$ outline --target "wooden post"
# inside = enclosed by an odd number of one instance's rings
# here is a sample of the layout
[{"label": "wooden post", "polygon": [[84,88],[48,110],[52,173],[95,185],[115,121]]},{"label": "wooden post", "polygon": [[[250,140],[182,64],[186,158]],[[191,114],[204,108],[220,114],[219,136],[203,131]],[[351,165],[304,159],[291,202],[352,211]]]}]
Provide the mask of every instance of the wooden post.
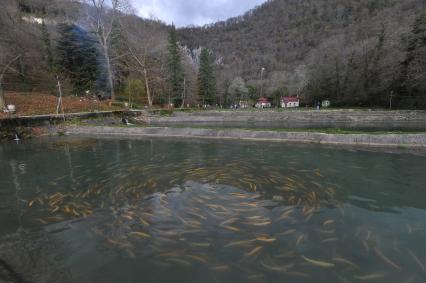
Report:
[{"label": "wooden post", "polygon": [[57,83],[59,94],[58,102],[56,110],[56,114],[59,114],[60,107],[63,115],[64,122],[65,120],[65,115],[63,107],[62,94],[61,84],[58,76],[56,76],[57,80]]},{"label": "wooden post", "polygon": [[393,95],[393,91],[391,91],[390,96],[390,110],[392,110],[392,103]]}]

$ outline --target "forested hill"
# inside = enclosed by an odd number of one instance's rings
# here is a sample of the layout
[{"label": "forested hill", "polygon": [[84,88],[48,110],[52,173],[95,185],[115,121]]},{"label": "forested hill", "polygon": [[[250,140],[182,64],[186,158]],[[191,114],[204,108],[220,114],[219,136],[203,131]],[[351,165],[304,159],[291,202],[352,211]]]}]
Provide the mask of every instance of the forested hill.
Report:
[{"label": "forested hill", "polygon": [[[231,84],[233,79],[240,76],[251,86],[259,87],[261,68],[266,68],[264,84],[270,94],[281,88],[287,88],[292,93],[299,92],[314,97],[323,98],[327,97],[344,103],[364,105],[371,103],[385,103],[388,99],[390,89],[399,75],[400,66],[406,58],[407,46],[415,20],[424,12],[424,0],[271,0],[242,16],[201,28],[182,28],[179,33],[183,44],[196,48],[201,45],[211,48],[222,65],[220,75],[222,84]],[[409,92],[417,97],[424,88]],[[425,65],[421,69],[425,76]],[[423,49],[422,57],[426,56]]]},{"label": "forested hill", "polygon": [[[215,103],[228,105],[242,99],[256,100],[261,94],[268,96],[276,104],[282,95],[301,95],[303,104],[311,104],[322,99],[331,99],[334,105],[387,107],[392,96],[394,105],[400,108],[426,108],[426,21],[425,0],[270,0],[241,16],[203,27],[190,27],[177,29],[177,37],[180,44],[187,102],[196,106],[201,100],[197,75],[200,47],[207,47],[215,58],[214,71],[216,82],[212,99]],[[15,58],[12,66],[14,71],[8,70],[0,87],[6,90],[56,92],[57,74],[62,79],[65,93],[83,95],[89,90],[93,93],[107,93],[113,90],[118,94],[135,93],[147,97],[150,92],[153,103],[159,105],[167,103],[170,99],[170,87],[168,35],[171,28],[164,23],[140,18],[127,9],[121,10],[111,28],[111,36],[103,47],[98,33],[90,25],[94,12],[89,1],[84,4],[78,0],[1,0],[0,19],[0,68]],[[102,19],[108,23],[112,14],[107,8]]]}]

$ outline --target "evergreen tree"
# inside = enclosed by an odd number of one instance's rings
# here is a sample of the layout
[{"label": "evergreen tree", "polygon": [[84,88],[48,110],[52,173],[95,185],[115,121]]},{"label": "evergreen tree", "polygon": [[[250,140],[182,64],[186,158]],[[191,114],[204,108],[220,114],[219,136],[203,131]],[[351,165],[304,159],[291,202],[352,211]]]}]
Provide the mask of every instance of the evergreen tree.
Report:
[{"label": "evergreen tree", "polygon": [[213,67],[211,55],[207,48],[202,48],[200,56],[199,71],[198,75],[199,97],[202,99],[203,105],[210,104],[214,103],[214,97],[216,90],[216,79],[215,79]]},{"label": "evergreen tree", "polygon": [[83,93],[87,90],[95,90],[100,81],[104,81],[100,68],[98,68],[98,52],[95,40],[85,31],[79,27],[74,25],[62,24],[58,26],[58,32],[61,36],[58,41],[56,50],[57,56],[57,63],[60,72],[61,72],[68,76],[73,86],[74,91],[77,95]]},{"label": "evergreen tree", "polygon": [[177,35],[176,30],[174,24],[170,31],[169,37],[168,56],[168,67],[169,71],[168,75],[169,91],[169,102],[173,103],[177,106],[181,100],[183,92],[183,83],[184,77],[182,63],[181,53],[179,45],[177,39]]}]

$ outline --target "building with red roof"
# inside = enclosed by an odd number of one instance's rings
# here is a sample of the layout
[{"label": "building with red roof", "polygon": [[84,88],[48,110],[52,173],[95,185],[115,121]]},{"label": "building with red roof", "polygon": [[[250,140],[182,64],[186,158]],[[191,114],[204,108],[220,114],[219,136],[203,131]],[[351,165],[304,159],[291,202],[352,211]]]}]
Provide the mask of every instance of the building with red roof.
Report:
[{"label": "building with red roof", "polygon": [[255,106],[257,108],[263,109],[264,108],[271,108],[272,106],[271,102],[265,97],[260,97]]},{"label": "building with red roof", "polygon": [[284,108],[296,108],[300,106],[300,101],[299,96],[288,96],[286,97],[282,97],[281,102],[281,107]]}]

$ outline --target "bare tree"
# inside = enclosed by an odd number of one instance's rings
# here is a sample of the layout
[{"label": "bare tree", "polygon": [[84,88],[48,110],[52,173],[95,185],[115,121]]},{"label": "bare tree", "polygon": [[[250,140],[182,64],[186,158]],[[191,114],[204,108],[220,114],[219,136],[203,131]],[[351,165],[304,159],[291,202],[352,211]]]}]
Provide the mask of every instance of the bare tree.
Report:
[{"label": "bare tree", "polygon": [[7,71],[12,71],[18,73],[20,73],[18,71],[11,67],[11,65],[21,57],[21,55],[18,55],[2,66],[2,69],[0,69],[0,110],[5,110],[6,106],[6,104],[2,86],[3,80]]},{"label": "bare tree", "polygon": [[143,80],[149,108],[153,106],[155,99],[155,91],[153,87],[159,71],[158,68],[160,63],[159,60],[167,45],[166,33],[162,31],[164,28],[161,23],[155,22],[144,21],[135,16],[125,17],[120,19],[120,24],[121,28],[125,33],[128,54],[130,58],[129,62],[130,70],[136,76],[141,76]]},{"label": "bare tree", "polygon": [[151,95],[149,79],[148,77],[147,64],[146,53],[144,52],[141,57],[133,50],[131,46],[128,46],[129,52],[130,54],[137,64],[139,68],[136,69],[144,78],[145,89],[146,91],[148,102],[148,106],[151,107],[153,106],[153,99]]},{"label": "bare tree", "polygon": [[111,41],[114,27],[120,14],[128,10],[131,5],[125,0],[85,0],[86,2],[93,9],[86,9],[86,13],[89,27],[95,35],[102,50],[101,50],[104,57],[104,61],[107,77],[107,86],[111,99],[115,101],[114,80],[114,74],[110,49]]}]

